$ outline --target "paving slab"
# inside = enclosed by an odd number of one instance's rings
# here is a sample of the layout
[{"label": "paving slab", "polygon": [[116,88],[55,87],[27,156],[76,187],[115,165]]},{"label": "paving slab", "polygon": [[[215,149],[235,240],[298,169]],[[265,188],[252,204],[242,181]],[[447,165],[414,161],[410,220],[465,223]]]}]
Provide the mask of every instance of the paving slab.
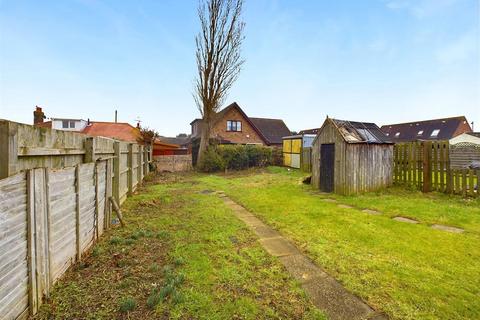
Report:
[{"label": "paving slab", "polygon": [[419,222],[415,220],[409,218],[398,216],[393,218],[392,219],[397,221],[409,223],[414,224],[418,224]]},{"label": "paving slab", "polygon": [[329,319],[335,320],[352,319],[368,319],[375,315],[375,311],[360,299],[346,290],[341,284],[331,277],[319,278],[318,281],[311,281],[303,284],[302,286],[312,300],[314,304],[327,313]]},{"label": "paving slab", "polygon": [[253,226],[252,229],[257,235],[260,239],[273,238],[281,236],[281,234],[277,231],[265,225],[261,225],[263,226]]},{"label": "paving slab", "polygon": [[456,233],[463,233],[465,229],[454,227],[443,225],[435,224],[431,226],[431,228],[439,230],[442,230],[447,232]]},{"label": "paving slab", "polygon": [[383,213],[375,210],[369,209],[365,209],[363,210],[362,211],[362,212],[373,215],[380,215]]},{"label": "paving slab", "polygon": [[339,209],[340,208],[347,209],[352,209],[355,207],[348,205],[342,204],[338,204]]},{"label": "paving slab", "polygon": [[243,221],[246,225],[253,228],[254,227],[262,227],[266,225],[260,220],[252,215],[237,215],[239,219]]},{"label": "paving slab", "polygon": [[312,280],[313,279],[328,277],[330,276],[318,267],[308,258],[302,254],[293,255],[285,256],[279,258],[282,263],[291,274],[297,280],[302,284]]},{"label": "paving slab", "polygon": [[261,239],[259,240],[262,245],[267,251],[269,253],[274,256],[279,257],[283,256],[290,255],[300,254],[299,250],[293,245],[284,238],[280,236],[281,237],[273,238]]}]

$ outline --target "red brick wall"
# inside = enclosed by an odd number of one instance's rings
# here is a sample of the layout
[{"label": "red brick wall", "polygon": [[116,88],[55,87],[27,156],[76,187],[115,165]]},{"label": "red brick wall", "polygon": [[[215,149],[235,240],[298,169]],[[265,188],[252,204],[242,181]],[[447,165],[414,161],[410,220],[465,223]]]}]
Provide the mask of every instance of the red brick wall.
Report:
[{"label": "red brick wall", "polygon": [[[233,108],[224,115],[223,119],[219,120],[212,129],[211,134],[212,137],[225,139],[237,144],[257,143],[264,144],[263,140],[237,109]],[[231,132],[227,131],[227,120],[241,121],[242,127],[242,132]]]}]

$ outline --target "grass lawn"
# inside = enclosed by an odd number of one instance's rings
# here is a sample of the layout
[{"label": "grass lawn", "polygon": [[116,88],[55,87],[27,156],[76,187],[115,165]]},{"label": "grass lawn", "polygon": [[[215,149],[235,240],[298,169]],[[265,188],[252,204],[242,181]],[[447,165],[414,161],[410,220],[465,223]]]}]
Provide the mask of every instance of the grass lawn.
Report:
[{"label": "grass lawn", "polygon": [[91,256],[68,272],[55,287],[49,301],[42,307],[37,319],[136,319],[325,319],[322,313],[313,306],[301,288],[286,272],[282,265],[263,250],[252,233],[232,213],[216,195],[199,192],[206,188],[206,184],[199,182],[196,175],[172,177],[169,181],[152,182],[145,190],[128,199],[123,208],[127,226],[123,228],[116,228],[105,235],[93,250]]},{"label": "grass lawn", "polygon": [[[323,201],[324,195],[314,195],[310,186],[301,185],[302,173],[281,168],[270,168],[262,172],[239,173],[228,175],[212,175],[199,177],[198,181],[214,190],[221,190],[298,244],[308,255],[351,291],[357,294],[374,307],[385,312],[393,318],[404,319],[480,319],[480,201],[433,193],[425,195],[419,192],[394,188],[381,192],[349,197],[333,196],[341,203],[353,205],[355,209],[341,208],[336,204]],[[455,234],[429,228],[435,223],[465,228],[465,233]],[[415,225],[389,219],[398,215],[413,218],[421,222]],[[385,214],[378,216],[361,213],[362,208],[377,209]]]}]

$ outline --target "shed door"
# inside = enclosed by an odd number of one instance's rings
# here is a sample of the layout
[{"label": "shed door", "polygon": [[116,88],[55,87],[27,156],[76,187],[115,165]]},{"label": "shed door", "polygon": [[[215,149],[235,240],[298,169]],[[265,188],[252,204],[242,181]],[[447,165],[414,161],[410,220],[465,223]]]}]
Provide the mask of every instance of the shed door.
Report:
[{"label": "shed door", "polygon": [[326,192],[334,192],[334,176],[335,144],[322,144],[320,152],[321,152],[320,165],[320,190]]}]

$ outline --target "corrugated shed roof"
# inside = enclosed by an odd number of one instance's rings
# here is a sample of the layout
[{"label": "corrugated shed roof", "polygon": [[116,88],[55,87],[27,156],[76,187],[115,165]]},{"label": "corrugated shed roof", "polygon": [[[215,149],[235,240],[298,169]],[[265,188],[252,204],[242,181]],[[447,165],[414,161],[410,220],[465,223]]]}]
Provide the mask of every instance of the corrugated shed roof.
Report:
[{"label": "corrugated shed roof", "polygon": [[389,144],[393,143],[380,129],[375,123],[359,122],[344,120],[330,119],[335,125],[339,131],[342,135],[346,142],[351,143],[366,143],[385,144]]},{"label": "corrugated shed roof", "polygon": [[315,134],[315,135],[319,133],[320,128],[314,128],[312,129],[307,129],[299,131],[298,135],[309,134]]},{"label": "corrugated shed roof", "polygon": [[[456,117],[437,119],[404,123],[384,125],[380,129],[394,141],[397,142],[421,140],[448,140],[452,138],[457,134],[460,134],[464,132],[470,132],[471,129],[464,115]],[[458,132],[457,129],[462,126],[464,126],[466,131]]]},{"label": "corrugated shed roof", "polygon": [[99,136],[111,138],[131,142],[138,142],[142,140],[142,138],[139,128],[134,127],[127,123],[103,122],[92,122],[81,132],[88,135],[93,136]]},{"label": "corrugated shed roof", "polygon": [[290,131],[283,121],[283,120],[279,119],[257,118],[253,118],[249,118],[253,124],[262,134],[267,140],[267,144],[281,144],[283,136],[291,135]]}]

